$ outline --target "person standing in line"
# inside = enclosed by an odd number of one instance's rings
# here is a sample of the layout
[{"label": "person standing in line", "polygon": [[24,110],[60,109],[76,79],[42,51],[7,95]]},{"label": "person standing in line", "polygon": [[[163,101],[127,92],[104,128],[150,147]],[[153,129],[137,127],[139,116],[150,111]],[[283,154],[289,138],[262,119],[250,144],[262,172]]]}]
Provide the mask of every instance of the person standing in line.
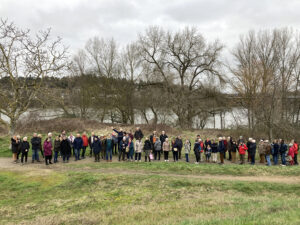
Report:
[{"label": "person standing in line", "polygon": [[148,158],[149,162],[151,162],[150,155],[150,154],[152,151],[152,146],[150,141],[149,138],[146,138],[145,142],[144,143],[144,147],[143,147],[145,154],[145,161],[146,163]]},{"label": "person standing in line", "polygon": [[51,136],[48,135],[48,136],[44,142],[43,146],[45,159],[45,164],[47,165],[52,164],[51,159],[52,161],[52,146],[53,148],[52,143]]},{"label": "person standing in line", "polygon": [[18,139],[17,140],[17,136],[13,136],[11,139],[11,147],[13,156],[12,159],[13,157],[13,162],[16,163],[17,163],[17,155],[20,143]]},{"label": "person standing in line", "polygon": [[83,146],[83,142],[81,137],[79,133],[76,136],[76,137],[73,142],[74,151],[75,155],[75,161],[80,160],[80,152]]},{"label": "person standing in line", "polygon": [[44,155],[42,143],[42,135],[41,134],[37,134],[39,135],[37,136],[39,140],[40,145],[40,149],[39,147],[43,160],[44,159]]},{"label": "person standing in line", "polygon": [[256,142],[253,138],[249,146],[248,153],[250,155],[251,165],[254,165],[255,163],[256,147]]},{"label": "person standing in line", "polygon": [[69,140],[68,140],[66,135],[64,135],[63,137],[62,135],[62,140],[60,144],[60,147],[63,160],[64,163],[68,163],[69,162],[69,158],[71,154],[71,146]]},{"label": "person standing in line", "polygon": [[100,139],[101,141],[101,146],[102,146],[100,154],[101,154],[101,157],[104,161],[106,157],[106,136],[103,135],[102,134]]},{"label": "person standing in line", "polygon": [[40,162],[39,157],[39,153],[41,144],[41,140],[38,138],[37,133],[34,133],[33,136],[32,140],[31,138],[32,154],[32,163],[34,163],[34,161]]},{"label": "person standing in line", "polygon": [[260,163],[262,163],[260,164],[265,163],[266,160],[265,155],[265,145],[264,140],[260,140],[260,142],[258,146],[258,150],[260,158]]},{"label": "person standing in line", "polygon": [[162,146],[165,141],[167,137],[168,139],[168,135],[166,135],[165,131],[162,131],[161,136],[160,134],[160,139]]},{"label": "person standing in line", "polygon": [[191,149],[191,144],[189,140],[187,139],[185,142],[184,146],[185,154],[186,162],[189,162],[189,156]]},{"label": "person standing in line", "polygon": [[135,162],[141,162],[141,155],[143,147],[142,141],[139,139],[137,139],[135,143]]},{"label": "person standing in line", "polygon": [[22,165],[24,162],[24,156],[25,158],[25,163],[27,163],[28,154],[30,147],[28,140],[27,142],[27,137],[24,137],[22,142],[21,143],[21,153],[22,151],[21,160]]},{"label": "person standing in line", "polygon": [[239,146],[240,162],[241,160],[240,164],[242,164],[240,165],[245,164],[245,156],[246,152],[248,149],[246,145],[242,142],[241,142]]},{"label": "person standing in line", "polygon": [[127,160],[129,161],[130,159],[131,163],[133,161],[134,149],[134,144],[133,139],[129,138],[128,147]]},{"label": "person standing in line", "polygon": [[19,162],[19,157],[21,153],[21,141],[22,143],[20,135],[18,135],[16,136],[19,144],[18,146],[17,153],[17,162]]},{"label": "person standing in line", "polygon": [[87,147],[89,146],[89,140],[85,131],[82,136],[83,145],[82,150],[81,158],[84,159],[85,159],[85,155]]},{"label": "person standing in line", "polygon": [[112,158],[113,144],[112,135],[108,135],[107,139],[106,140],[106,161],[108,162],[112,162]]},{"label": "person standing in line", "polygon": [[58,155],[61,150],[60,145],[61,147],[61,141],[59,136],[58,135],[55,139],[54,144],[54,163],[57,163],[58,161]]},{"label": "person standing in line", "polygon": [[156,138],[156,140],[154,144],[154,160],[156,160],[160,161],[161,152],[162,148],[162,146],[161,142],[159,138]]},{"label": "person standing in line", "polygon": [[196,160],[195,164],[199,164],[200,160],[200,153],[201,149],[200,140],[202,139],[199,139],[195,142],[194,147],[194,151],[196,159]]},{"label": "person standing in line", "polygon": [[[249,149],[252,142],[252,138],[250,137],[248,140],[246,145],[248,149]],[[250,162],[250,155],[248,151],[248,156],[247,161]]]},{"label": "person standing in line", "polygon": [[218,145],[215,140],[212,140],[211,149],[212,147],[212,161],[213,163],[217,163],[217,162],[218,158],[217,160],[218,152]]},{"label": "person standing in line", "polygon": [[272,150],[271,145],[270,145],[268,140],[265,141],[264,149],[265,155],[267,162],[267,166],[271,166],[271,162],[270,158],[271,152]]},{"label": "person standing in line", "polygon": [[290,165],[294,165],[294,160],[295,152],[294,148],[293,143],[290,143],[289,145],[288,158]]},{"label": "person standing in line", "polygon": [[112,151],[114,155],[118,155],[119,150],[118,149],[118,137],[117,136],[113,131],[112,136],[113,146]]},{"label": "person standing in line", "polygon": [[168,156],[169,158],[170,144],[168,138],[168,136],[163,143],[163,147],[164,157],[165,162],[169,162]]},{"label": "person standing in line", "polygon": [[224,156],[225,148],[224,144],[223,139],[222,137],[219,137],[218,151],[220,154],[220,164],[224,164]]},{"label": "person standing in line", "polygon": [[205,149],[205,152],[206,162],[210,162],[211,155],[212,151],[211,145],[207,145]]},{"label": "person standing in line", "polygon": [[91,135],[88,140],[89,145],[90,149],[90,152],[89,157],[91,158],[93,154],[93,150],[92,145],[94,141],[95,137],[95,133],[93,132],[92,131]]},{"label": "person standing in line", "polygon": [[232,163],[236,163],[236,153],[238,149],[238,147],[236,141],[233,141],[231,145],[231,151],[230,149],[231,155]]},{"label": "person standing in line", "polygon": [[100,155],[101,149],[102,145],[101,147],[101,142],[99,138],[97,136],[96,138],[95,136],[94,141],[92,145],[94,156],[95,158],[95,162],[100,162]]},{"label": "person standing in line", "polygon": [[[117,145],[118,151],[120,151],[120,147],[121,141],[122,141],[124,136],[125,136],[122,128],[120,128],[120,131],[116,130],[117,129],[112,128],[115,133],[117,134],[118,142],[118,147]],[[123,143],[124,145],[124,140]]]},{"label": "person standing in line", "polygon": [[232,137],[228,137],[227,140],[227,149],[229,156],[228,160],[231,161],[232,160],[232,156],[231,152],[233,141],[232,142]]},{"label": "person standing in line", "polygon": [[281,140],[279,151],[279,152],[281,156],[281,162],[282,166],[286,166],[286,158],[287,146],[284,142],[284,140]]},{"label": "person standing in line", "polygon": [[68,138],[69,141],[71,146],[73,157],[74,155],[76,159],[75,153],[74,144],[74,142],[75,138],[72,134],[71,132],[70,135]]},{"label": "person standing in line", "polygon": [[278,141],[276,140],[274,140],[272,148],[272,154],[274,165],[277,165],[278,163],[279,147]]},{"label": "person standing in line", "polygon": [[224,156],[223,160],[226,159],[226,155],[228,142],[227,143],[226,137],[223,137],[222,140],[224,147]]},{"label": "person standing in line", "polygon": [[175,140],[175,144],[178,150],[178,157],[177,162],[179,158],[180,160],[181,158],[181,153],[183,145],[183,144],[180,134]]},{"label": "person standing in line", "polygon": [[297,159],[299,147],[297,142],[294,140],[293,146],[294,150],[294,164],[297,165],[298,165],[298,160]]},{"label": "person standing in line", "polygon": [[120,145],[119,152],[119,160],[120,162],[122,158],[122,161],[125,161],[126,148],[128,144],[126,140],[126,138],[124,135],[123,138],[121,141],[119,145]]}]

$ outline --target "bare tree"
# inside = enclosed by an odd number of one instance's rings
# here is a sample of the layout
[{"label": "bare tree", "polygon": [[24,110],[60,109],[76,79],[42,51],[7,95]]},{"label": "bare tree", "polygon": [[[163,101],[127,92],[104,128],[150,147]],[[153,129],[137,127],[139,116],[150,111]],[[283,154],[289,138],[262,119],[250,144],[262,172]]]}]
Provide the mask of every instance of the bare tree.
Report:
[{"label": "bare tree", "polygon": [[62,46],[60,37],[54,40],[50,40],[50,29],[38,32],[33,38],[29,30],[24,30],[20,29],[13,24],[5,20],[0,20],[0,78],[7,78],[8,82],[5,88],[3,86],[0,90],[0,113],[4,114],[10,119],[9,124],[2,120],[1,121],[7,125],[11,134],[14,133],[17,121],[23,113],[27,111],[30,105],[36,98],[41,89],[44,77],[58,75],[67,65],[67,52],[66,47]]}]

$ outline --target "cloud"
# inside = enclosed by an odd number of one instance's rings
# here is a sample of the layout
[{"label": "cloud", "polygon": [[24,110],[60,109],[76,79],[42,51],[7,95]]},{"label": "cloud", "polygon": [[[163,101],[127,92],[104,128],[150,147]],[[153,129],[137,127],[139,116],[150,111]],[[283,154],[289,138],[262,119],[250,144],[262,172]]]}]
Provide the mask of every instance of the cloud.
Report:
[{"label": "cloud", "polygon": [[48,27],[52,27],[52,34],[56,36],[61,36],[66,44],[73,50],[84,47],[86,41],[91,37],[96,35],[106,38],[113,37],[122,45],[135,40],[138,33],[142,32],[150,25],[158,25],[171,30],[176,30],[185,26],[196,26],[204,35],[207,39],[212,40],[218,38],[229,47],[233,46],[238,39],[240,34],[244,33],[251,29],[270,28],[288,26],[299,28],[300,23],[298,18],[300,6],[300,1],[294,0],[285,1],[273,0],[254,0],[250,1],[244,0],[169,0],[162,1],[158,0],[102,0],[98,1],[88,0],[26,0],[22,1],[14,0],[0,0],[0,16],[15,22],[19,26],[37,31]]}]

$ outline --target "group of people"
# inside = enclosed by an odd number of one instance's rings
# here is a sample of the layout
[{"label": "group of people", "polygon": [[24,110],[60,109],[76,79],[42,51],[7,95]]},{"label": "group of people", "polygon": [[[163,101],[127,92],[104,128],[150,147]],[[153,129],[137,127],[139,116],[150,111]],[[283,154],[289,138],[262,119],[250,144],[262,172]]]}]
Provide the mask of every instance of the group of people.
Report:
[{"label": "group of people", "polygon": [[[58,163],[58,158],[61,157],[64,163],[68,163],[72,155],[76,161],[85,158],[87,149],[89,149],[89,157],[94,157],[96,163],[101,159],[111,163],[113,155],[117,155],[118,161],[130,161],[141,162],[142,153],[144,153],[145,162],[160,161],[162,157],[165,162],[169,162],[169,153],[171,152],[175,163],[182,158],[184,150],[185,162],[190,162],[190,155],[192,148],[195,155],[195,163],[208,162],[224,164],[224,160],[227,159],[233,163],[237,163],[237,153],[240,157],[239,164],[245,164],[246,160],[254,166],[257,150],[260,158],[260,163],[265,163],[269,166],[273,164],[277,166],[279,157],[281,158],[281,165],[298,165],[297,157],[299,146],[294,139],[287,145],[283,139],[275,140],[271,143],[267,140],[259,140],[258,146],[254,138],[249,138],[246,143],[241,135],[236,142],[232,137],[220,137],[216,140],[207,139],[203,141],[198,134],[192,147],[192,142],[188,139],[183,141],[180,135],[170,139],[164,130],[159,136],[155,130],[149,137],[145,137],[141,129],[137,127],[135,132],[124,132],[121,127],[119,130],[112,128],[112,133],[108,135],[101,135],[97,136],[93,131],[88,138],[87,133],[67,136],[65,131],[53,138],[52,133],[48,133],[46,138],[43,142],[40,134],[34,133],[29,143],[27,136],[21,140],[20,136],[13,136],[11,140],[11,145],[13,156],[13,160],[16,164],[21,157],[21,163],[27,163],[28,154],[31,144],[32,154],[32,163],[40,161],[39,152],[45,160],[46,165],[52,164],[52,158],[54,158],[54,163]],[[246,152],[248,157],[246,159]]]}]

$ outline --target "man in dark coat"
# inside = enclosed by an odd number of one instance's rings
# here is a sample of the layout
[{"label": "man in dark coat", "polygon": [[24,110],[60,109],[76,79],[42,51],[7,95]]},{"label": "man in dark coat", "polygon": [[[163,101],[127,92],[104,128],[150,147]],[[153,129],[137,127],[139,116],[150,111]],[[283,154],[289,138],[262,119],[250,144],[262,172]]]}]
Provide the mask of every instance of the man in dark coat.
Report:
[{"label": "man in dark coat", "polygon": [[183,143],[181,137],[182,136],[178,136],[175,141],[175,146],[177,147],[178,151],[178,158],[181,159],[181,150],[182,152]]},{"label": "man in dark coat", "polygon": [[41,150],[40,148],[41,144],[41,140],[42,139],[38,138],[37,133],[34,133],[33,136],[32,140],[31,138],[32,152],[32,162],[33,164],[35,159],[38,162],[40,162],[39,157],[39,151]]},{"label": "man in dark coat", "polygon": [[142,131],[141,131],[140,127],[137,127],[135,133],[134,134],[134,138],[137,140],[142,140],[144,136]]}]

